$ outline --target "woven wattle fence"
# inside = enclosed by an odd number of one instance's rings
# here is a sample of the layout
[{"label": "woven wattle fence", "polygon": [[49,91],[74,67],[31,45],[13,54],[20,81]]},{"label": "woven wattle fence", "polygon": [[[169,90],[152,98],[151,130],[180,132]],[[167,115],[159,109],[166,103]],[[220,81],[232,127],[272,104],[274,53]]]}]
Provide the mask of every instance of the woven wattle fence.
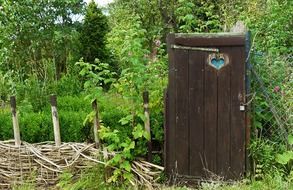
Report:
[{"label": "woven wattle fence", "polygon": [[[11,189],[16,186],[26,183],[36,184],[41,189],[46,189],[46,188],[57,184],[59,175],[64,171],[68,170],[73,171],[77,176],[81,171],[81,170],[95,165],[95,163],[106,165],[105,157],[109,159],[116,153],[107,152],[105,148],[102,152],[98,149],[94,148],[95,144],[75,143],[62,143],[60,147],[56,147],[55,142],[45,142],[33,144],[22,142],[21,146],[17,147],[14,140],[8,141],[0,141],[0,189]],[[150,187],[154,186],[160,174],[164,168],[139,159],[138,161],[133,161],[131,171],[136,176],[132,184],[143,185]],[[111,171],[114,167],[107,166]]]},{"label": "woven wattle fence", "polygon": [[[4,141],[0,141],[0,189],[11,189],[16,186],[26,183],[27,184],[35,184],[42,189],[48,189],[46,188],[57,184],[59,178],[59,174],[68,170],[73,171],[75,175],[79,175],[82,169],[94,166],[95,163],[102,164],[106,168],[108,175],[117,168],[114,166],[107,165],[107,161],[117,154],[116,152],[110,152],[100,144],[98,136],[99,122],[97,102],[95,100],[92,104],[95,113],[94,120],[94,127],[95,144],[77,143],[61,143],[60,128],[57,107],[57,96],[53,94],[50,98],[52,112],[52,116],[54,132],[54,138],[55,142],[46,142],[30,144],[20,140],[20,129],[18,121],[18,116],[16,106],[16,97],[11,95],[10,99],[14,136],[14,140]],[[134,178],[128,181],[134,186],[139,185],[146,186],[151,188],[156,185],[156,181],[160,178],[160,175],[164,168],[145,161],[142,159],[132,161],[130,172],[133,174]],[[151,160],[151,146],[149,146],[149,160]],[[149,122],[145,127],[149,128]],[[148,145],[152,145],[150,141]],[[99,149],[94,147],[102,147]],[[147,100],[145,103],[148,104]]]},{"label": "woven wattle fence", "polygon": [[63,143],[58,149],[53,142],[46,142],[35,144],[30,144],[23,141],[20,147],[15,146],[15,142],[13,140],[9,141],[4,141],[0,142],[0,189],[9,189],[23,183],[35,183],[39,186],[48,186],[56,184],[59,174],[68,169],[75,170],[76,174],[82,169],[90,166],[90,163],[99,162],[96,155],[99,151],[94,148],[94,144],[72,143]]}]

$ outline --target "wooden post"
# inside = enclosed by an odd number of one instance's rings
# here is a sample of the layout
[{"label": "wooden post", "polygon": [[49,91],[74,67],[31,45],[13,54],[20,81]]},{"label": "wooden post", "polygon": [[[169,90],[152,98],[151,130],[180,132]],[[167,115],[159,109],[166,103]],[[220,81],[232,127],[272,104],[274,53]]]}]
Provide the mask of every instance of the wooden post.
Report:
[{"label": "wooden post", "polygon": [[[247,177],[251,174],[252,168],[253,163],[251,158],[249,156],[250,152],[249,151],[250,142],[251,134],[251,104],[247,105],[246,118],[246,144],[245,151],[246,169],[246,175]],[[245,50],[246,60],[246,73],[245,77],[246,95],[252,94],[251,93],[251,89],[250,72],[249,72],[251,68],[250,63],[251,45],[251,32],[249,31],[247,31],[245,41],[245,46],[246,52]],[[247,98],[246,96],[246,101],[245,101],[247,104]],[[250,97],[253,98],[253,97],[254,96]]]},{"label": "wooden post", "polygon": [[163,165],[166,169],[166,162],[167,164],[166,160],[167,158],[166,159],[167,148],[166,144],[167,140],[168,126],[167,120],[168,114],[168,106],[167,108],[168,102],[168,91],[166,88],[164,91],[164,143],[163,150],[164,148],[163,155]]},{"label": "wooden post", "polygon": [[52,116],[54,131],[54,133],[55,144],[58,148],[61,144],[60,130],[59,119],[57,109],[57,96],[55,95],[51,95],[50,98],[51,106]]},{"label": "wooden post", "polygon": [[100,129],[100,125],[99,120],[98,111],[97,100],[94,100],[92,103],[92,107],[94,112],[94,116],[93,121],[94,127],[93,125],[94,129],[94,137],[96,148],[99,148],[99,141],[98,130]]},{"label": "wooden post", "polygon": [[144,125],[145,125],[145,129],[149,135],[150,139],[148,142],[148,161],[151,162],[152,160],[152,142],[151,137],[150,122],[149,105],[149,93],[148,91],[144,91],[143,93],[144,109],[145,120]]},{"label": "wooden post", "polygon": [[14,135],[15,143],[16,146],[20,146],[21,144],[20,136],[20,132],[18,120],[16,106],[16,100],[15,96],[11,96],[10,99],[11,108],[13,124]]}]

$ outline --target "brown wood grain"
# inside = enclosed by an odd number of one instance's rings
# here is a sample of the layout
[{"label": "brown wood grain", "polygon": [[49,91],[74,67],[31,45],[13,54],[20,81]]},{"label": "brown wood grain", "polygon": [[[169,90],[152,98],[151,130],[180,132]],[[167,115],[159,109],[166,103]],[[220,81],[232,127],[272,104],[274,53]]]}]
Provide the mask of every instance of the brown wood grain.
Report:
[{"label": "brown wood grain", "polygon": [[[204,139],[205,139],[204,144],[204,154],[205,168],[207,171],[207,173],[211,172],[216,173],[217,168],[216,164],[217,164],[217,113],[217,70],[207,64],[205,64],[205,75],[204,100],[204,126],[205,130]],[[206,52],[206,57],[208,57]]]},{"label": "brown wood grain", "polygon": [[245,35],[241,34],[231,35],[225,35],[205,34],[190,34],[192,35],[184,34],[177,34],[175,38],[175,44],[178,45],[196,47],[203,46],[207,47],[211,47],[222,46],[220,47],[229,46],[243,46],[245,43]]},{"label": "brown wood grain", "polygon": [[240,111],[240,106],[241,102],[245,102],[245,60],[244,55],[245,51],[244,47],[237,48],[233,47],[231,50],[231,59],[233,64],[231,64],[232,67],[231,74],[231,130],[231,170],[233,174],[233,178],[237,179],[241,177],[245,170],[245,112]]},{"label": "brown wood grain", "polygon": [[205,66],[204,59],[205,57],[203,52],[190,51],[189,54],[189,124],[190,130],[189,136],[190,142],[189,140],[190,148],[190,175],[200,177],[204,175],[203,166],[203,162],[202,164],[203,159],[204,137],[204,122],[203,118],[204,114],[203,112],[204,108],[204,70],[205,72],[204,64]]},{"label": "brown wood grain", "polygon": [[[218,127],[217,134],[217,174],[224,177],[229,178],[230,168],[230,137],[231,133],[230,129],[231,107],[231,65],[233,63],[227,63],[229,64],[218,71],[217,87],[218,93],[218,110],[217,108],[218,115],[218,119],[217,123]],[[230,54],[226,50],[227,48],[222,48],[221,51],[227,53],[228,56]]]},{"label": "brown wood grain", "polygon": [[[212,34],[173,34],[168,36],[169,70],[168,99],[167,97],[165,114],[166,118],[165,125],[165,164],[167,174],[174,174],[174,171],[179,175],[197,178],[204,178],[209,176],[210,172],[223,176],[226,179],[239,179],[244,175],[245,169],[246,139],[247,141],[246,126],[246,112],[240,110],[240,104],[245,102],[245,35],[241,34],[224,35]],[[208,46],[220,49],[220,53],[223,53],[229,57],[229,64],[218,70],[213,67],[208,65],[208,58],[211,52],[189,50],[185,49],[171,49],[172,44],[176,44],[194,47],[204,46]]]},{"label": "brown wood grain", "polygon": [[171,44],[174,44],[174,40],[175,36],[174,34],[169,34],[167,40],[168,46],[169,68],[169,82],[167,91],[168,95],[168,102],[167,106],[168,110],[166,114],[167,120],[165,128],[166,141],[165,152],[166,157],[165,160],[166,173],[170,175],[173,175],[175,167],[175,159],[176,155],[175,146],[175,136],[176,130],[175,132],[176,122],[176,70],[176,65],[174,59],[174,51],[175,50],[171,49]]},{"label": "brown wood grain", "polygon": [[177,167],[178,173],[185,175],[189,175],[189,130],[188,111],[189,99],[188,76],[188,50],[182,50],[176,49],[174,58],[177,65],[176,70],[177,68],[176,75],[176,119],[176,141],[175,148],[177,153],[176,158],[176,163],[175,167]]}]

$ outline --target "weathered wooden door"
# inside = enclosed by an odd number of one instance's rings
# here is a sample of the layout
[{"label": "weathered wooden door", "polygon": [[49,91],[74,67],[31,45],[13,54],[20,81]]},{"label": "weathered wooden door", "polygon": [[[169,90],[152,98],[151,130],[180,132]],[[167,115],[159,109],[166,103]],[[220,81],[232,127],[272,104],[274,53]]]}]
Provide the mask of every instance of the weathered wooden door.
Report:
[{"label": "weathered wooden door", "polygon": [[245,34],[170,34],[168,38],[169,68],[169,83],[167,92],[165,134],[165,160],[166,172],[171,175],[184,176],[199,178],[209,177],[211,173],[223,176],[227,179],[235,179],[239,178],[243,175],[245,170],[246,148],[246,129],[245,90]]}]

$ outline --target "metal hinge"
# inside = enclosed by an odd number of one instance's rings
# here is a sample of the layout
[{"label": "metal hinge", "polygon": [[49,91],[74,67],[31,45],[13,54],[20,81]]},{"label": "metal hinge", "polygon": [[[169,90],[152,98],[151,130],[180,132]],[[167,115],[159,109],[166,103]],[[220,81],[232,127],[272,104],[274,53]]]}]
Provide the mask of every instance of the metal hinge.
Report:
[{"label": "metal hinge", "polygon": [[218,53],[219,51],[220,50],[216,48],[212,48],[196,47],[181,46],[179,45],[171,45],[171,48],[174,49],[182,49],[186,50],[201,51],[214,52]]}]

